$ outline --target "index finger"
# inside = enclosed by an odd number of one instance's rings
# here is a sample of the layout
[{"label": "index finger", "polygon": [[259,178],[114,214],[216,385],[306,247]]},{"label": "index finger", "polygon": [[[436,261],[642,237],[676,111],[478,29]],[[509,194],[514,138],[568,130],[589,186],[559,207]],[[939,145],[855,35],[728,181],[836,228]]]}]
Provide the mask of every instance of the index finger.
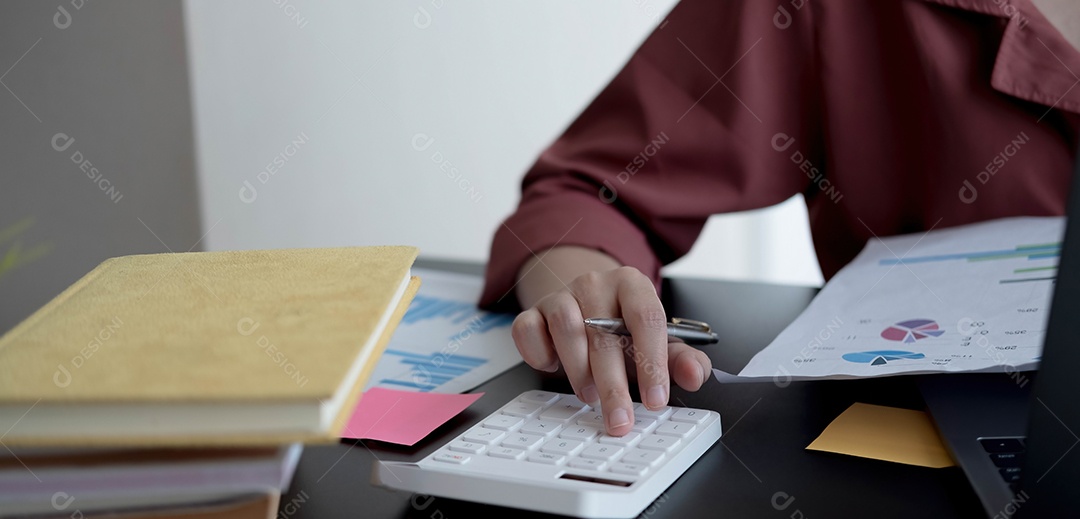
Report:
[{"label": "index finger", "polygon": [[653,286],[652,281],[643,274],[635,270],[631,273],[624,274],[618,285],[618,299],[623,319],[633,339],[633,360],[637,369],[637,376],[642,403],[649,409],[656,409],[666,406],[668,402],[670,383],[668,364],[668,341],[666,313]]}]

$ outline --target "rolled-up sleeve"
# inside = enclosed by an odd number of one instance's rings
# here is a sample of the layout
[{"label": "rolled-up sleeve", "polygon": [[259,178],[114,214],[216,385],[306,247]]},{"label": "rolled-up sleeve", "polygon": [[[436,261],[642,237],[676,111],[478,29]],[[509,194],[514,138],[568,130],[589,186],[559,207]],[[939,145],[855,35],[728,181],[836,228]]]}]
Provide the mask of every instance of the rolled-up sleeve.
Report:
[{"label": "rolled-up sleeve", "polygon": [[789,161],[793,148],[820,165],[817,105],[820,95],[814,61],[814,35],[810,3],[799,1],[800,9],[787,2],[693,0],[680,2],[637,50],[622,69],[556,141],[543,152],[524,176],[520,204],[494,233],[480,306],[510,311],[518,306],[512,291],[520,268],[527,259],[557,245],[575,245],[597,249],[650,276],[659,291],[661,267],[688,253],[710,215],[759,208],[779,203],[806,189],[811,180]]}]

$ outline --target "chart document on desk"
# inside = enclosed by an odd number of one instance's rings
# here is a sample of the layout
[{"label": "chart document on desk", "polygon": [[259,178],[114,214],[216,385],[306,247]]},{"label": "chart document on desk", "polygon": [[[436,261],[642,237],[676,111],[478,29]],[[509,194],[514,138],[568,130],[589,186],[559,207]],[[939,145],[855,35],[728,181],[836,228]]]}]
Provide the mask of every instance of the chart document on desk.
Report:
[{"label": "chart document on desk", "polygon": [[1038,366],[1060,251],[1065,219],[1056,217],[1019,217],[936,230],[930,232],[884,238],[871,238],[860,255],[831,279],[803,313],[739,373],[739,377],[779,379],[872,377],[886,375],[941,372],[1000,371],[1018,374]]},{"label": "chart document on desk", "polygon": [[515,315],[486,312],[476,306],[482,287],[482,277],[425,269],[413,269],[413,273],[421,278],[422,284],[370,378],[368,387],[379,387],[426,392],[459,393],[475,387],[522,361],[509,332]]}]

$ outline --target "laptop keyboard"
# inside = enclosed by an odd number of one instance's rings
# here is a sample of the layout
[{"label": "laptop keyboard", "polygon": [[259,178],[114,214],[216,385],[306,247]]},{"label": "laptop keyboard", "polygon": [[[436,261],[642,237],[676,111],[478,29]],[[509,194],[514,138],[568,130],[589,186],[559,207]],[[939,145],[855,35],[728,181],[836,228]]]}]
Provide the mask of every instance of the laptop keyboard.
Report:
[{"label": "laptop keyboard", "polygon": [[988,454],[991,460],[998,469],[1001,476],[1015,491],[1021,478],[1021,469],[1025,453],[1024,437],[1011,437],[1007,438],[983,438],[979,440],[984,449]]}]

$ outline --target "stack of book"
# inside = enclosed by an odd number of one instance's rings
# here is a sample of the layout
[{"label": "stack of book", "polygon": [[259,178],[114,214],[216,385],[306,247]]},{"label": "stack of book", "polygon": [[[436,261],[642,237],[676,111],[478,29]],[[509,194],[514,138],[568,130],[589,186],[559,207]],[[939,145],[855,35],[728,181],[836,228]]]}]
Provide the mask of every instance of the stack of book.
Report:
[{"label": "stack of book", "polygon": [[337,442],[371,372],[420,284],[410,269],[418,253],[414,247],[386,246],[136,255],[108,259],[0,339],[0,517],[275,517],[281,493],[287,490],[304,444]]}]

